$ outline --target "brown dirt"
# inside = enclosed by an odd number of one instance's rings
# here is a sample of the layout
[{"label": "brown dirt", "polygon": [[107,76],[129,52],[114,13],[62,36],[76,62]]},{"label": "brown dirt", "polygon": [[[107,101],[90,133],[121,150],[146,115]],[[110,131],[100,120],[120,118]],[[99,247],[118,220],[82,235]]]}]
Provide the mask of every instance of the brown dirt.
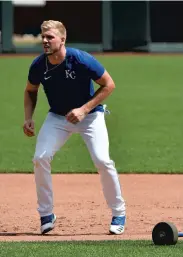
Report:
[{"label": "brown dirt", "polygon": [[111,219],[111,214],[105,202],[101,188],[100,179],[98,174],[87,175],[77,174],[58,174],[52,176],[53,180],[55,206],[54,211],[57,216],[57,220],[55,230],[44,236],[40,235],[40,228],[39,217],[37,211],[36,194],[33,174],[0,174],[0,209],[1,213],[0,228],[0,241],[37,241],[43,240],[47,241],[78,240],[92,240],[137,239],[151,239],[152,230],[155,224],[161,221],[172,221],[180,231],[183,227],[183,199],[182,195],[183,175],[120,175],[120,180],[122,187],[127,209],[127,224],[125,234],[118,236],[109,235],[108,230]]}]

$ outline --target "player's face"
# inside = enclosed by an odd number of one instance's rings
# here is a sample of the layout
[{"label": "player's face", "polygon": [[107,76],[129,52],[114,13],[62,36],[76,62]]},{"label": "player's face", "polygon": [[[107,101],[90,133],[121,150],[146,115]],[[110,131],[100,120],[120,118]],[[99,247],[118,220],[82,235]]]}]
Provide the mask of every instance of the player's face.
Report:
[{"label": "player's face", "polygon": [[44,52],[48,55],[51,55],[59,51],[62,46],[64,41],[59,32],[55,29],[48,29],[50,30],[42,31],[42,40]]}]

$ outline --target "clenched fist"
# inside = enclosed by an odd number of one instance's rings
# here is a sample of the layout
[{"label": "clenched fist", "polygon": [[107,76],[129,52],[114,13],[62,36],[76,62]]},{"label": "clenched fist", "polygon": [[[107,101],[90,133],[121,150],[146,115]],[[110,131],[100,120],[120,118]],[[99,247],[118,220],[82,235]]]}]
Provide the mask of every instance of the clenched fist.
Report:
[{"label": "clenched fist", "polygon": [[24,122],[23,129],[24,133],[29,137],[31,137],[35,135],[34,130],[34,121],[30,119],[31,120],[27,120]]},{"label": "clenched fist", "polygon": [[83,108],[78,108],[71,110],[68,114],[67,112],[66,118],[68,121],[74,124],[75,124],[83,120],[87,114],[84,110]]}]

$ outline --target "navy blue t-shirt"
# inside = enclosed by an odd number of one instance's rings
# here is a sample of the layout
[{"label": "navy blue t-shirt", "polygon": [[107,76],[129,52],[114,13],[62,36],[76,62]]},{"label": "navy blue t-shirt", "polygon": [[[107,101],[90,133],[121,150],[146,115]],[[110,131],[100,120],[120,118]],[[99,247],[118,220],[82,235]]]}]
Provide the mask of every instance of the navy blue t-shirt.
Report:
[{"label": "navy blue t-shirt", "polygon": [[[105,70],[104,68],[93,56],[86,52],[73,48],[68,48],[67,46],[65,59],[60,65],[52,65],[45,54],[42,54],[33,60],[29,70],[28,79],[32,85],[37,85],[42,84],[50,106],[50,111],[61,115],[65,115],[72,109],[80,107],[90,100],[94,94],[94,86],[92,80],[96,80],[100,78],[103,74]],[[98,106],[94,108],[91,112],[99,111],[104,112],[103,107],[100,103]]]}]

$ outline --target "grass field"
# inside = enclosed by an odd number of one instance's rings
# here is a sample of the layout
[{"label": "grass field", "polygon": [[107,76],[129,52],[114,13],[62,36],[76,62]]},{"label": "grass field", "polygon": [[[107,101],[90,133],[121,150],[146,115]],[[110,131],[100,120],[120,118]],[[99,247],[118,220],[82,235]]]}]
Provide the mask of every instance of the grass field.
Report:
[{"label": "grass field", "polygon": [[0,256],[3,257],[7,256],[20,257],[28,256],[31,257],[38,257],[42,256],[51,257],[58,257],[62,256],[67,257],[112,257],[110,256],[117,257],[152,257],[156,256],[161,257],[178,257],[182,256],[183,247],[183,243],[179,242],[174,246],[155,246],[149,241],[124,241],[114,241],[88,242],[90,241],[82,242],[34,242],[24,243],[26,242],[12,243],[5,242],[0,244]]},{"label": "grass field", "polygon": [[[116,83],[116,88],[113,94],[106,102],[112,114],[106,116],[106,121],[108,126],[110,141],[110,148],[111,156],[114,161],[119,172],[140,172],[183,173],[183,157],[182,159],[183,145],[182,134],[183,122],[182,116],[183,110],[183,89],[182,56],[96,56],[102,62],[113,77]],[[32,172],[32,157],[33,157],[36,138],[29,138],[25,137],[22,131],[22,126],[24,117],[23,110],[23,95],[29,66],[34,57],[2,58],[0,60],[1,78],[0,76],[1,90],[0,98],[1,120],[0,135],[1,139],[0,156],[0,172]],[[87,150],[82,140],[79,135],[73,135],[65,145],[56,155],[52,164],[53,172],[96,172]],[[48,104],[42,89],[39,95],[38,103],[35,115],[36,128],[37,133],[45,117],[48,110]]]},{"label": "grass field", "polygon": [[[183,173],[183,160],[182,156],[183,148],[182,132],[183,122],[182,116],[183,110],[183,79],[182,66],[183,56],[97,56],[111,74],[116,82],[116,89],[111,97],[106,102],[112,114],[105,117],[109,131],[111,156],[114,160],[118,171],[128,173],[134,172],[139,173]],[[1,58],[0,60],[1,77],[0,78],[1,88],[0,101],[1,117],[0,136],[1,140],[0,155],[0,172],[32,172],[32,159],[34,152],[36,138],[26,138],[22,131],[22,126],[24,117],[23,108],[23,95],[27,77],[28,69],[33,57]],[[72,256],[124,257],[155,257],[177,257],[182,256],[183,248],[182,240],[176,246],[166,247],[155,247],[151,241],[121,241],[81,242],[7,242],[0,242],[0,257],[9,256],[19,257],[24,256],[34,257],[39,256],[62,256],[67,257]],[[79,135],[73,135],[60,152],[57,153],[53,162],[53,172],[95,172],[95,169],[84,144]],[[48,105],[43,90],[41,90],[35,116],[37,133],[48,111]]]}]

